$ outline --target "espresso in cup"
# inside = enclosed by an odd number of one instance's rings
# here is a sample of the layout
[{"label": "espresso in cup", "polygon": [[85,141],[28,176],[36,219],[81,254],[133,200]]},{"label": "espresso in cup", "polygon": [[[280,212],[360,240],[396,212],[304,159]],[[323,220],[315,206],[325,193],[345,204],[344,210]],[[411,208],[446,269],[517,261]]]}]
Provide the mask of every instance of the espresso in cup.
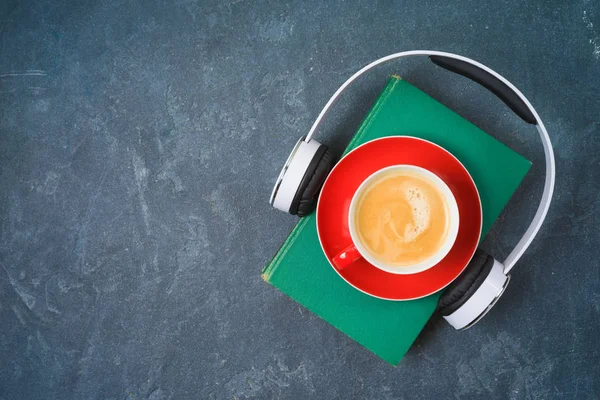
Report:
[{"label": "espresso in cup", "polygon": [[449,187],[435,174],[423,168],[410,165],[397,165],[380,170],[371,175],[359,186],[351,201],[348,220],[351,237],[353,243],[333,260],[338,268],[345,268],[350,260],[361,256],[375,266],[388,272],[402,274],[408,274],[420,272],[432,267],[444,258],[452,247],[458,232],[459,217],[457,203]]},{"label": "espresso in cup", "polygon": [[374,257],[390,265],[401,266],[417,264],[435,255],[443,244],[448,234],[450,226],[448,204],[441,191],[423,174],[404,170],[392,170],[381,175],[367,186],[358,201],[354,217],[359,240]]}]

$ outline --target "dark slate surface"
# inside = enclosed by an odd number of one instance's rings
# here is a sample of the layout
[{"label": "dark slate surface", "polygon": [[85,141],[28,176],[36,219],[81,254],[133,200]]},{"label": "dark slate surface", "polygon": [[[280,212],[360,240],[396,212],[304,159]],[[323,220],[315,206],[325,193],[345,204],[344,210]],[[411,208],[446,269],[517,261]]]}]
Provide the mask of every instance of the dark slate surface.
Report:
[{"label": "dark slate surface", "polygon": [[[2,0],[0,10],[0,399],[304,399],[311,398],[430,399],[434,398],[589,399],[600,397],[599,171],[600,5],[592,0],[574,2],[520,1],[408,2],[391,6],[390,2],[231,2],[114,0],[78,2]],[[393,368],[259,279],[261,271],[295,224],[296,218],[272,210],[266,202],[274,179],[297,138],[304,134],[327,99],[352,72],[378,56],[415,47],[445,50],[470,56],[502,72],[527,94],[545,121],[555,146],[558,176],[555,200],[541,234],[515,270],[505,297],[484,321],[469,331],[456,333],[442,319],[434,318],[398,367]],[[537,134],[482,88],[420,60],[407,60],[383,67],[361,80],[339,104],[318,137],[340,152],[391,73],[397,72],[532,160],[535,166],[486,240],[483,247],[503,258],[522,233],[534,211],[541,187],[542,155]]]}]

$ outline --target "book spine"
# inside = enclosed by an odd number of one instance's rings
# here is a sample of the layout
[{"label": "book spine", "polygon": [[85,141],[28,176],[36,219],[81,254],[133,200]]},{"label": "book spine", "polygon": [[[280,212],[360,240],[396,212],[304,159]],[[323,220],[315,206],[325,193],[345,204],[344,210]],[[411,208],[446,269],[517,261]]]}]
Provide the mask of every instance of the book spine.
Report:
[{"label": "book spine", "polygon": [[293,243],[299,235],[305,226],[308,222],[309,218],[302,218],[295,227],[292,231],[279,250],[275,256],[267,266],[263,270],[261,276],[264,281],[269,282],[273,274],[276,270],[280,263],[280,261],[285,255]]},{"label": "book spine", "polygon": [[346,154],[363,143],[363,136],[385,102],[390,93],[392,92],[397,83],[403,79],[397,75],[392,75],[388,81],[384,89],[371,109],[368,114],[361,124],[357,132],[353,137],[346,148],[343,155]]}]

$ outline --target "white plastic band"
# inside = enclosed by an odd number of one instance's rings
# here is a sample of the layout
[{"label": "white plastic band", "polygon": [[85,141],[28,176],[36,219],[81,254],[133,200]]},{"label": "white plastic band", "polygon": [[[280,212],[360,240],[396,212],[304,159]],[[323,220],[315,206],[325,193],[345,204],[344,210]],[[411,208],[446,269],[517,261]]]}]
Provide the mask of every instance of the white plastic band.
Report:
[{"label": "white plastic band", "polygon": [[342,84],[328,101],[318,116],[305,139],[306,143],[310,141],[326,113],[337,98],[350,84],[365,72],[378,65],[395,59],[412,56],[441,56],[463,61],[482,69],[499,79],[516,93],[527,106],[536,119],[537,127],[544,149],[546,172],[544,188],[540,204],[530,225],[523,236],[504,262],[504,273],[507,274],[527,249],[538,232],[545,218],[550,205],[554,187],[555,177],[555,163],[553,150],[550,139],[543,123],[532,105],[522,93],[504,77],[481,63],[465,57],[450,53],[426,50],[415,50],[392,54],[375,60],[358,71]]},{"label": "white plastic band", "polygon": [[545,157],[545,166],[546,166],[544,187],[541,200],[533,219],[524,235],[504,261],[504,273],[508,274],[530,245],[541,227],[547,214],[552,198],[555,182],[555,162],[553,149],[547,132],[541,120],[536,112],[529,102],[523,97],[524,100],[536,118],[537,124],[536,126],[542,140]]}]

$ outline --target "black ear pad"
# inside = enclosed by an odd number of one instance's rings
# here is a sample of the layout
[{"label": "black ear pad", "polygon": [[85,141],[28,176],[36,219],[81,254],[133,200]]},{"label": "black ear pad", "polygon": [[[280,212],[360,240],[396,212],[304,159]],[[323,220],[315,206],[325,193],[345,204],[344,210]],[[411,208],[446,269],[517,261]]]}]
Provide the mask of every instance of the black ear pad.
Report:
[{"label": "black ear pad", "polygon": [[478,249],[470,262],[461,275],[452,282],[438,300],[437,309],[443,316],[447,316],[453,313],[465,303],[477,290],[488,276],[494,264],[494,258],[483,251]]},{"label": "black ear pad", "polygon": [[315,208],[320,190],[327,176],[335,164],[335,159],[331,151],[324,145],[320,145],[309,165],[305,174],[298,188],[290,207],[290,213],[302,217],[311,213]]}]

